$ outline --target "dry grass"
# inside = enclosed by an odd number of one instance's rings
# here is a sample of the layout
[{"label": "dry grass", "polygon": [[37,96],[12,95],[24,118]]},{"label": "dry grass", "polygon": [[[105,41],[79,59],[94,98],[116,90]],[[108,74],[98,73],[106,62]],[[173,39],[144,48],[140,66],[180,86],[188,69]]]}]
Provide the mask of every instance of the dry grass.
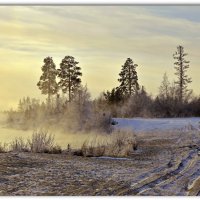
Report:
[{"label": "dry grass", "polygon": [[58,154],[62,153],[62,149],[59,145],[55,145],[47,152],[46,153]]},{"label": "dry grass", "polygon": [[3,153],[7,152],[7,147],[9,146],[5,143],[0,143],[0,153]]},{"label": "dry grass", "polygon": [[81,154],[84,156],[89,157],[96,156],[94,157],[105,156],[124,157],[128,156],[135,150],[137,150],[137,144],[136,137],[132,131],[123,129],[123,130],[114,131],[113,133],[103,140],[101,138],[101,140],[96,137],[93,139],[89,141],[89,140],[84,141],[84,142],[81,148]]},{"label": "dry grass", "polygon": [[45,131],[41,130],[39,131],[35,131],[30,139],[27,140],[27,143],[31,152],[36,153],[53,153],[55,154],[62,153],[62,150],[60,146],[56,144],[55,143],[54,139],[54,135],[48,133],[48,131]]},{"label": "dry grass", "polygon": [[21,138],[14,138],[16,139],[12,141],[9,146],[10,151],[17,152],[27,152],[29,151],[27,143],[20,137]]},{"label": "dry grass", "polygon": [[54,136],[52,134],[48,134],[48,132],[46,131],[41,130],[37,132],[37,131],[34,132],[31,139],[27,139],[29,140],[27,141],[30,148],[30,151],[35,153],[39,153],[50,152],[53,148],[55,146],[54,141]]},{"label": "dry grass", "polygon": [[103,156],[105,153],[106,147],[105,142],[98,140],[96,136],[93,140],[89,141],[88,140],[84,141],[84,142],[81,148],[82,155],[85,156],[89,157],[96,156],[96,157]]},{"label": "dry grass", "polygon": [[113,132],[113,133],[111,137],[111,142],[108,149],[108,154],[111,156],[128,156],[135,150],[137,150],[137,144],[136,137],[133,132],[133,131],[124,129]]},{"label": "dry grass", "polygon": [[4,144],[0,143],[0,153],[4,153],[9,151],[14,152],[23,152],[42,153],[50,153],[55,154],[62,153],[62,151],[61,147],[54,142],[54,136],[46,131],[39,130],[41,131],[35,131],[32,135],[32,137],[26,140],[25,141],[22,137],[16,138],[11,142],[8,144]]}]

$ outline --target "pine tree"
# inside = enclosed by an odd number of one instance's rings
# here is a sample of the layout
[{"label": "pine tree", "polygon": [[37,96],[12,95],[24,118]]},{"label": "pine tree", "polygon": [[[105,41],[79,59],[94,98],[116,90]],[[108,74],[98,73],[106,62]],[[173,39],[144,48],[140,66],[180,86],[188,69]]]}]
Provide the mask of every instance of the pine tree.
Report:
[{"label": "pine tree", "polygon": [[188,84],[192,82],[191,78],[188,77],[188,75],[186,75],[186,72],[189,67],[189,61],[186,61],[185,56],[189,55],[186,53],[184,53],[184,48],[183,46],[179,46],[178,45],[177,50],[173,56],[175,60],[176,60],[174,64],[175,66],[175,71],[176,69],[175,75],[177,75],[178,79],[179,80],[174,83],[177,84],[178,88],[178,92],[179,102],[182,103],[189,90],[187,88]]},{"label": "pine tree", "polygon": [[132,59],[128,58],[127,59],[124,65],[122,65],[122,68],[120,74],[119,73],[120,78],[117,80],[120,82],[120,86],[119,87],[121,90],[124,96],[129,96],[129,97],[135,94],[139,89],[138,78],[136,70],[136,68],[138,65],[133,63]]},{"label": "pine tree", "polygon": [[82,73],[80,72],[81,68],[76,65],[80,62],[75,61],[74,57],[70,56],[65,56],[65,57],[60,64],[60,69],[58,69],[58,76],[60,79],[60,81],[58,83],[59,87],[61,88],[63,93],[68,93],[68,101],[71,102],[75,93],[80,86],[81,82],[80,76],[82,76]]},{"label": "pine tree", "polygon": [[114,88],[110,91],[107,90],[107,91],[103,93],[104,96],[106,101],[108,102],[106,103],[112,104],[116,104],[122,101],[123,99],[122,93],[121,92],[119,88]]},{"label": "pine tree", "polygon": [[37,85],[41,91],[42,94],[48,95],[48,107],[49,107],[51,99],[51,96],[57,93],[58,90],[58,86],[56,80],[57,70],[52,58],[50,57],[46,57],[44,60],[44,65],[42,66],[42,70],[43,74],[42,74],[38,83],[37,84]]}]

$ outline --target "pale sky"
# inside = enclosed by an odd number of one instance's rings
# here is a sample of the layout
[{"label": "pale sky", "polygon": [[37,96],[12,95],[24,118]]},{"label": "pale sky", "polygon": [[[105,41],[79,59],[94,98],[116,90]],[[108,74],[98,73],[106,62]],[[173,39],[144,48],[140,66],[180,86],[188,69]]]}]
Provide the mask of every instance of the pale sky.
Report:
[{"label": "pale sky", "polygon": [[188,72],[193,81],[190,87],[194,90],[196,94],[200,94],[200,6],[194,6],[0,6],[0,78],[1,82],[0,87],[0,111],[11,108],[16,108],[20,98],[27,96],[38,98],[43,96],[36,85],[41,74],[41,68],[43,64],[43,59],[48,56],[52,57],[58,69],[61,61],[66,55],[73,56],[78,61],[83,73],[82,81],[83,85],[87,84],[88,88],[91,93],[93,98],[97,97],[101,92],[119,85],[118,80],[118,75],[125,61],[129,56],[138,66],[139,85],[144,85],[148,92],[154,95],[158,93],[158,88],[162,80],[163,75],[166,71],[171,82],[175,79],[174,72],[174,64],[173,55],[178,45],[183,45],[187,54],[187,58],[191,63]]}]

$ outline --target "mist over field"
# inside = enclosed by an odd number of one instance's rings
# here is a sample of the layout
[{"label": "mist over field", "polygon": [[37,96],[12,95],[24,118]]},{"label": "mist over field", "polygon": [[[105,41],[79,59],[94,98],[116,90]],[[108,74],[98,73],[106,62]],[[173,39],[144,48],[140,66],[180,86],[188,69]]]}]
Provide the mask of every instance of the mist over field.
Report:
[{"label": "mist over field", "polygon": [[53,134],[56,142],[56,144],[60,145],[63,149],[66,149],[68,144],[69,144],[74,148],[80,148],[82,145],[84,141],[88,141],[94,139],[92,138],[97,138],[100,140],[104,140],[106,137],[107,139],[106,134],[97,134],[99,133],[94,131],[92,132],[75,132],[71,130],[66,130],[60,129],[59,131],[58,127],[53,127],[46,125],[47,126],[42,125],[39,127],[33,127],[31,126],[25,129],[22,127],[20,128],[19,126],[14,128],[9,126],[6,122],[7,116],[7,114],[0,113],[0,138],[2,143],[6,143],[8,144],[10,143],[17,138],[22,138],[25,140],[31,137],[34,132],[40,130],[47,130],[49,134]]}]

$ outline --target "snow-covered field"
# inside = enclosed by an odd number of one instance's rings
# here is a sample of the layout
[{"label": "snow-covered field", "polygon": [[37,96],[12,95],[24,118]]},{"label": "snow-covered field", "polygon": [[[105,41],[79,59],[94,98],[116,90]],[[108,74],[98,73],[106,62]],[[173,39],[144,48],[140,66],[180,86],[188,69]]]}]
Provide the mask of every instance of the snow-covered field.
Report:
[{"label": "snow-covered field", "polygon": [[123,129],[121,128],[131,129],[136,132],[162,131],[177,130],[185,131],[186,130],[200,130],[200,117],[193,117],[191,118],[148,118],[150,119],[142,118],[114,118],[114,122],[115,121],[118,123],[113,127]]}]

